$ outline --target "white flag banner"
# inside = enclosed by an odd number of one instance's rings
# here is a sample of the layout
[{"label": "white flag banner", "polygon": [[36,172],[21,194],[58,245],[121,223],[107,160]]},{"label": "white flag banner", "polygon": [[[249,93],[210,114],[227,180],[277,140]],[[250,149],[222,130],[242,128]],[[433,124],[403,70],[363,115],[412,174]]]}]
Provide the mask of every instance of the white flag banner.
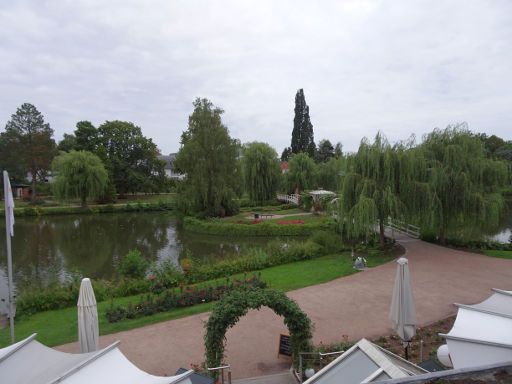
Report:
[{"label": "white flag banner", "polygon": [[15,208],[14,202],[11,185],[6,171],[3,172],[4,182],[4,196],[5,200],[6,218],[6,224],[9,229],[11,237],[14,236],[14,225],[15,221],[14,216],[14,206]]}]

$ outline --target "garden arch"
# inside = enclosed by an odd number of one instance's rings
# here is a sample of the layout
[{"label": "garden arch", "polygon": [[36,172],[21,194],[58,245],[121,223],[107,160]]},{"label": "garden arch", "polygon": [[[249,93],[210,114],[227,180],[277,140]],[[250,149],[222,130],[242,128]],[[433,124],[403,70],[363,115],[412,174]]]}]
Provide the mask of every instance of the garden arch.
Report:
[{"label": "garden arch", "polygon": [[226,331],[237,323],[240,318],[247,314],[249,309],[259,309],[263,306],[269,307],[278,315],[284,317],[284,322],[290,333],[290,340],[294,361],[298,361],[299,352],[311,351],[312,326],[310,320],[300,308],[296,302],[287,297],[284,293],[269,289],[242,287],[224,296],[215,306],[205,326],[206,330],[205,338],[206,363],[208,367],[219,367],[224,356],[225,340]]}]

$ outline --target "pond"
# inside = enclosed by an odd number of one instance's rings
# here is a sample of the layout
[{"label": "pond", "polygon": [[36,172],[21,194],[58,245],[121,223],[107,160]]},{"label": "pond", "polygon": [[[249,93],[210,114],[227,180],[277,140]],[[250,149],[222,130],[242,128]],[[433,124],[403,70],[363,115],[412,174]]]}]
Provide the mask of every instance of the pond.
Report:
[{"label": "pond", "polygon": [[[12,239],[14,274],[15,282],[19,289],[25,286],[43,286],[52,282],[62,282],[76,275],[98,278],[109,278],[115,275],[120,260],[132,249],[138,249],[147,258],[158,263],[167,259],[179,266],[179,258],[188,257],[203,261],[212,261],[238,254],[245,248],[257,246],[264,246],[274,238],[264,237],[235,238],[203,235],[186,232],[178,227],[176,218],[166,212],[138,212],[130,213],[28,217],[16,218],[15,235]],[[498,228],[474,229],[471,238],[483,237],[497,241],[508,242],[512,227],[512,209],[507,212]],[[2,217],[0,221],[0,292],[5,292],[6,282],[5,223]]]},{"label": "pond", "polygon": [[[68,279],[75,274],[95,278],[111,278],[116,272],[116,268],[122,258],[132,249],[138,249],[148,259],[157,262],[169,260],[178,266],[180,258],[187,257],[207,261],[224,258],[238,253],[245,248],[255,246],[263,246],[271,239],[264,237],[234,238],[187,233],[178,227],[176,218],[165,212],[148,212],[146,213],[126,213],[110,214],[27,217],[16,218],[15,235],[12,240],[14,278],[18,288],[28,285],[37,286]],[[0,231],[0,292],[6,283],[5,221],[1,220]]]}]

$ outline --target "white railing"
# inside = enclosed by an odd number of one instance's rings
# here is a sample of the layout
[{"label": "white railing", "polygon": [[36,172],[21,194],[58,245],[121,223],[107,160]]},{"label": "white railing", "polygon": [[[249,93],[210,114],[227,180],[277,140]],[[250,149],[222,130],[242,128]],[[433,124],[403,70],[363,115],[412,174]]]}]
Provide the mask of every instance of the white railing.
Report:
[{"label": "white railing", "polygon": [[388,217],[388,221],[386,226],[401,233],[405,234],[411,237],[418,239],[420,236],[420,227],[410,224],[404,222],[399,220],[394,220],[390,217]]},{"label": "white railing", "polygon": [[299,201],[300,197],[298,194],[289,194],[291,195],[283,194],[277,194],[277,200],[285,203],[299,205]]}]

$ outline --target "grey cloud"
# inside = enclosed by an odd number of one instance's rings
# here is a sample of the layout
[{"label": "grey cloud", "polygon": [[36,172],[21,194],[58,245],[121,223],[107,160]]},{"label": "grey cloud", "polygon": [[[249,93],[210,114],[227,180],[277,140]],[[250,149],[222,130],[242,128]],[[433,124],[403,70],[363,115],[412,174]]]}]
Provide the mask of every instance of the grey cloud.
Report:
[{"label": "grey cloud", "polygon": [[512,7],[508,1],[487,2],[462,0],[442,2],[420,1],[172,1],[33,1],[3,3],[0,12],[0,88],[0,125],[4,124],[22,102],[31,101],[42,111],[55,130],[57,138],[73,130],[77,120],[87,119],[99,124],[105,120],[120,119],[133,121],[166,152],[176,151],[195,97],[207,97],[226,111],[225,120],[232,134],[243,142],[257,140],[270,142],[279,152],[290,142],[295,90],[304,87],[317,137],[342,142],[347,149],[354,150],[363,136],[373,137],[379,129],[392,140],[406,139],[412,132],[419,136],[437,126],[443,127],[452,122],[467,121],[472,129],[511,138],[512,96]]}]

